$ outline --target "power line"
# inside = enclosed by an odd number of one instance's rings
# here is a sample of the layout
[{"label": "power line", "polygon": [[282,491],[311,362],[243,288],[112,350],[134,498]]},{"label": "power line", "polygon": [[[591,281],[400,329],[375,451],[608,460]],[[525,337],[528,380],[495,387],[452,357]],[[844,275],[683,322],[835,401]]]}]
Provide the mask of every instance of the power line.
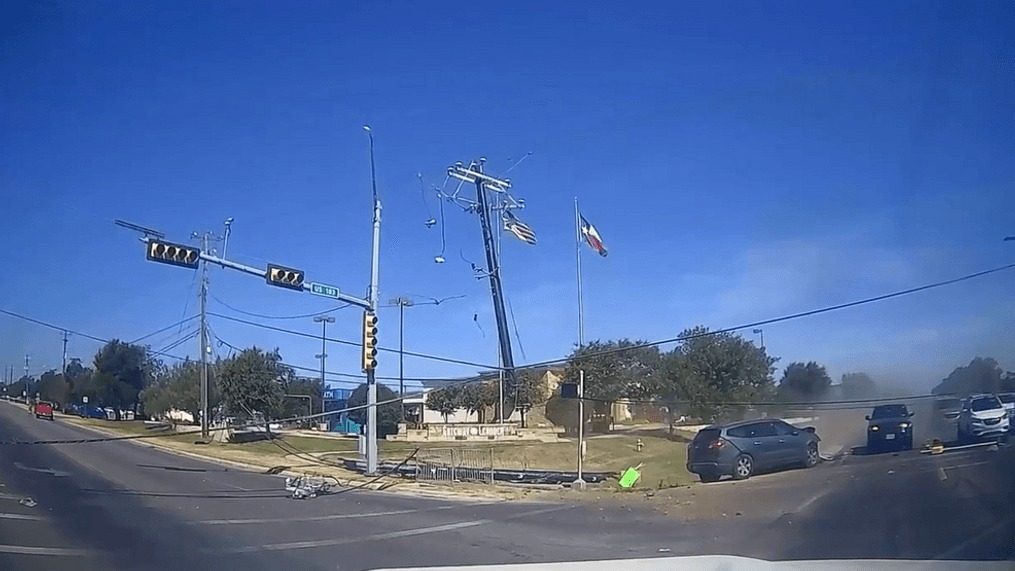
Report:
[{"label": "power line", "polygon": [[[359,374],[331,371],[325,371],[326,375],[334,377],[343,377],[359,379],[356,381],[337,379],[333,379],[327,382],[336,383],[343,383],[349,385],[358,385],[364,383],[366,378],[364,374]],[[297,370],[312,372],[319,374],[321,369],[302,366],[286,362],[282,362],[281,364]],[[224,345],[237,352],[241,352],[244,350],[220,338],[212,332],[219,344]],[[439,378],[413,377],[405,377],[404,380],[408,380],[421,382],[426,381],[444,381],[447,379]],[[398,377],[380,377],[379,375],[378,380],[386,380],[393,381],[398,380]]]},{"label": "power line", "polygon": [[[0,313],[40,325],[51,329],[72,334],[102,343],[110,343],[111,340],[98,337],[74,330],[59,326],[4,309],[0,308]],[[186,358],[159,351],[148,349],[148,352],[178,360],[186,360]]]},{"label": "power line", "polygon": [[[255,322],[213,312],[208,312],[209,315],[252,326],[278,332],[320,340],[322,336],[282,328]],[[485,364],[463,360],[432,355],[408,351],[404,351],[404,355],[441,362],[477,367],[485,369],[496,368]],[[351,346],[360,347],[362,343],[338,339],[330,338],[326,338],[327,341],[339,344]],[[380,351],[397,354],[400,351],[391,348],[379,347]]]},{"label": "power line", "polygon": [[209,292],[211,298],[228,309],[241,314],[264,319],[288,320],[297,319],[304,319],[327,314],[350,307],[353,304],[347,303],[340,306],[323,311],[298,315],[282,316],[275,316],[262,314],[241,310],[230,305]]},{"label": "power line", "polygon": [[[582,354],[583,358],[598,356],[642,348],[656,346],[747,329],[793,320],[894,298],[958,283],[1015,268],[1015,264],[1009,264],[955,278],[864,299],[778,317],[748,323],[717,330],[680,336],[649,342],[641,343],[628,347],[620,347]],[[543,367],[567,362],[570,357],[545,361],[519,366],[518,369]]]},{"label": "power line", "polygon": [[79,336],[99,342],[106,343],[109,341],[82,332],[58,326],[8,310],[0,308],[0,313],[4,314],[30,322],[58,331],[71,333]]},{"label": "power line", "polygon": [[198,317],[199,316],[195,314],[180,321],[159,329],[129,342],[130,345],[136,344],[141,341],[152,337],[175,327],[180,326]]}]

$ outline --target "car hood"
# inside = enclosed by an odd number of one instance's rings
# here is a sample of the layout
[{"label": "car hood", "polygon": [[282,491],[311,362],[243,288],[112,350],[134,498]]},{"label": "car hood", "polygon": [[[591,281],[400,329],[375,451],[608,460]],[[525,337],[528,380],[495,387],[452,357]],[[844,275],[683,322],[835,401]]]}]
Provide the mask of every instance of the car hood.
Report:
[{"label": "car hood", "polygon": [[1006,410],[1002,408],[1000,409],[993,409],[975,412],[971,412],[972,418],[979,420],[987,420],[1000,419],[1006,415]]},{"label": "car hood", "polygon": [[[686,556],[600,561],[571,561],[556,563],[536,563],[489,565],[400,568],[398,571],[707,571],[850,571],[858,569],[893,571],[980,571],[1010,569],[1010,562],[1000,561],[960,561],[956,560],[940,561],[918,560],[814,560],[772,561],[738,556],[711,555],[707,556]],[[376,569],[374,571],[397,571],[392,569]]]}]

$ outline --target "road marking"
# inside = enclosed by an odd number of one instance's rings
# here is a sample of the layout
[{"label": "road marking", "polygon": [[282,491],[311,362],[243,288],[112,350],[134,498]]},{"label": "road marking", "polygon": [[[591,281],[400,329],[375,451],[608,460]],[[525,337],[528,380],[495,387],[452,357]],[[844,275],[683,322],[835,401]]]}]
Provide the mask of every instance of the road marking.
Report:
[{"label": "road marking", "polygon": [[37,547],[14,545],[8,545],[0,544],[0,553],[20,554],[27,555],[62,556],[76,557],[89,556],[93,555],[94,551],[84,549],[46,547]]},{"label": "road marking", "polygon": [[811,497],[806,500],[795,509],[793,513],[797,513],[801,512],[812,505],[830,492],[830,488],[827,488]]},{"label": "road marking", "polygon": [[[459,505],[449,505],[426,509],[410,509],[363,513],[343,514],[333,514],[318,516],[306,516],[287,518],[266,518],[232,519],[199,520],[186,522],[191,525],[232,525],[303,522],[322,521],[379,517],[438,511],[443,511],[464,507]],[[492,504],[481,503],[468,505],[470,507],[488,505]]]},{"label": "road marking", "polygon": [[978,534],[960,543],[937,555],[933,559],[938,560],[949,559],[959,554],[966,549],[977,542],[982,540],[986,537],[1001,530],[1004,526],[1015,523],[1015,518],[1005,518]]},{"label": "road marking", "polygon": [[947,475],[944,468],[942,467],[938,467],[938,475],[940,480],[943,481],[947,480]]},{"label": "road marking", "polygon": [[40,516],[26,514],[10,513],[0,513],[0,519],[22,520],[31,521],[43,521],[47,518]]},{"label": "road marking", "polygon": [[980,462],[976,462],[946,466],[942,466],[941,469],[945,470],[949,470],[965,468],[985,465],[993,463],[990,461],[982,461]]},{"label": "road marking", "polygon": [[22,470],[26,471],[30,471],[49,474],[53,476],[59,477],[63,477],[70,476],[70,473],[58,470],[45,468],[35,468],[27,466],[18,462],[14,462],[15,467]]},{"label": "road marking", "polygon": [[514,519],[570,509],[570,506],[555,506],[511,515],[496,519],[479,519],[419,528],[380,533],[361,537],[343,537],[328,539],[245,546],[220,550],[211,550],[218,553],[247,553],[263,551],[276,551],[328,547],[372,541],[381,541],[423,535],[473,527]]},{"label": "road marking", "polygon": [[383,512],[377,512],[357,514],[335,514],[320,516],[313,516],[286,518],[262,518],[240,519],[223,519],[190,521],[189,524],[196,525],[232,525],[299,522],[322,521],[386,516],[397,515],[401,515],[419,512],[422,510],[410,509],[408,510],[399,510]]}]

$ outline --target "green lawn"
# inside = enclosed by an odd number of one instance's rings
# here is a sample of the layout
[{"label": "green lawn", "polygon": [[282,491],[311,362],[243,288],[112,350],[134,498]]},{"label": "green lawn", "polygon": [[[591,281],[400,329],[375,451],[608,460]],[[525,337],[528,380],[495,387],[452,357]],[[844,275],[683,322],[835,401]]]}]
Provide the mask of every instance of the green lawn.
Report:
[{"label": "green lawn", "polygon": [[[691,482],[693,477],[685,469],[687,440],[680,436],[670,436],[661,430],[635,429],[617,434],[593,436],[587,439],[586,470],[617,472],[642,463],[641,478],[636,487],[641,489],[677,486]],[[157,440],[173,447],[211,456],[272,466],[292,463],[299,460],[293,454],[312,453],[330,453],[325,456],[333,461],[341,457],[356,456],[357,443],[355,439],[324,438],[287,435],[276,442],[262,441],[243,443],[217,443],[199,444],[200,436],[198,427],[193,427],[193,434],[163,433]],[[415,443],[380,441],[379,446],[382,460],[402,460],[415,449],[460,448],[479,450],[484,454],[492,451],[494,467],[506,469],[525,469],[576,470],[577,448],[575,441],[562,439],[559,443]],[[127,434],[151,434],[152,430],[139,421],[112,422],[94,419],[75,419],[75,422]],[[639,438],[643,446],[639,452],[637,445]]]}]

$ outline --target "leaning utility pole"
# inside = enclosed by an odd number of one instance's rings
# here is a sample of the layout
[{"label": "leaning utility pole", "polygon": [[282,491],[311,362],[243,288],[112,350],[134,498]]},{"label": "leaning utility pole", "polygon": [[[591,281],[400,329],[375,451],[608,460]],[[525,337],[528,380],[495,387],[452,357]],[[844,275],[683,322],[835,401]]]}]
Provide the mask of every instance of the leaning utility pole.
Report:
[{"label": "leaning utility pole", "polygon": [[460,162],[448,169],[448,175],[463,181],[476,184],[477,193],[476,212],[478,212],[481,224],[487,268],[486,274],[490,284],[499,341],[500,366],[506,377],[508,388],[515,393],[517,402],[517,386],[509,331],[506,314],[501,280],[499,254],[491,225],[491,209],[487,199],[487,190],[497,193],[506,193],[511,186],[510,181],[498,179],[483,173],[484,157],[471,163],[467,169]]}]

